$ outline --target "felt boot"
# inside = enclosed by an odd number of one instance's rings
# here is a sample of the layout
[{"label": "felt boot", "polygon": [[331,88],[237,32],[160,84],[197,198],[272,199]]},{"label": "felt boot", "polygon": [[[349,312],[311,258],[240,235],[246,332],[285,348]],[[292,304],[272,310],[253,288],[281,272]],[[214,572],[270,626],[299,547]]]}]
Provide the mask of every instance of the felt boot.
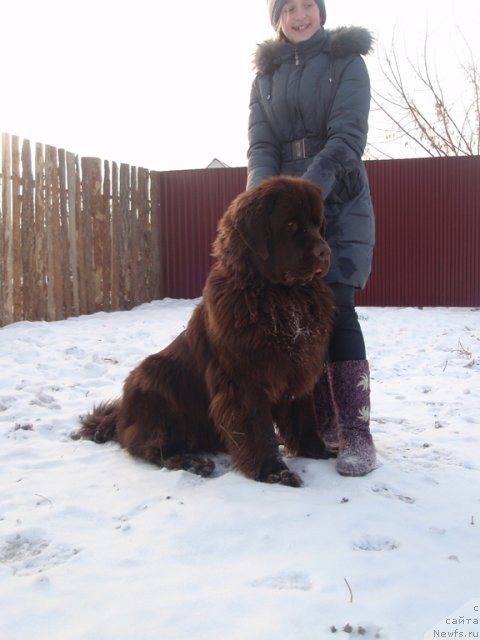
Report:
[{"label": "felt boot", "polygon": [[339,445],[339,437],[337,425],[337,413],[334,406],[330,381],[329,364],[326,363],[322,374],[315,386],[313,394],[314,398],[318,431],[323,439],[328,450],[335,454],[338,451]]},{"label": "felt boot", "polygon": [[358,360],[356,361],[343,361],[330,363],[329,368],[331,384],[335,400],[335,407],[337,415],[340,445],[336,465],[339,474],[347,476],[362,476],[372,471],[376,464],[376,453],[369,427],[370,419],[370,381],[368,360]]}]

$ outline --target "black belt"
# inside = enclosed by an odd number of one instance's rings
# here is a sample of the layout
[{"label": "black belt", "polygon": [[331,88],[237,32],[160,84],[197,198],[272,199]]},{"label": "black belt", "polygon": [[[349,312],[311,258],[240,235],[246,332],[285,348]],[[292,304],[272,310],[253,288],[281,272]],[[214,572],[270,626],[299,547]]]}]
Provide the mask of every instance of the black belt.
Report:
[{"label": "black belt", "polygon": [[304,159],[311,157],[317,154],[324,145],[325,139],[317,137],[308,137],[291,141],[282,145],[282,160],[287,162],[290,161]]}]

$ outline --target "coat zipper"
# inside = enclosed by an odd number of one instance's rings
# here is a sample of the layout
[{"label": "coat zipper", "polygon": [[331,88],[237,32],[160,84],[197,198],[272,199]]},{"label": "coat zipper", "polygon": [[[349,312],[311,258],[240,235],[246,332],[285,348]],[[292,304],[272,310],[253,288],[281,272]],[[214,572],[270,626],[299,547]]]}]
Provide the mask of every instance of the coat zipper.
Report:
[{"label": "coat zipper", "polygon": [[[300,84],[301,76],[303,72],[301,70],[298,72],[300,75],[297,80],[297,89],[296,102],[295,109],[298,114],[298,118],[301,123],[304,129],[305,129],[303,118],[301,113],[301,109],[299,108],[300,100],[299,96],[300,94]],[[295,66],[299,67],[302,63],[301,59],[298,52],[297,48],[296,46],[294,50],[295,58]]]}]

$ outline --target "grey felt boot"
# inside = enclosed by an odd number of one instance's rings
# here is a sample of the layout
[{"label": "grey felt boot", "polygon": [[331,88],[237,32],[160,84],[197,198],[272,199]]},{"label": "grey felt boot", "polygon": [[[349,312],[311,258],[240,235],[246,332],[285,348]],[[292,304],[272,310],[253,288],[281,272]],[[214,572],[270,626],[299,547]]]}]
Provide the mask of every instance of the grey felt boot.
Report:
[{"label": "grey felt boot", "polygon": [[337,413],[334,406],[330,381],[329,364],[326,363],[322,374],[314,388],[313,392],[315,405],[318,430],[325,443],[327,449],[333,453],[337,453],[339,446],[339,437],[337,425]]},{"label": "grey felt boot", "polygon": [[362,476],[372,471],[376,464],[376,453],[369,427],[370,419],[370,378],[368,361],[364,360],[329,363],[329,369],[331,385],[333,390],[339,430],[340,446],[336,464],[338,473],[347,476]]}]

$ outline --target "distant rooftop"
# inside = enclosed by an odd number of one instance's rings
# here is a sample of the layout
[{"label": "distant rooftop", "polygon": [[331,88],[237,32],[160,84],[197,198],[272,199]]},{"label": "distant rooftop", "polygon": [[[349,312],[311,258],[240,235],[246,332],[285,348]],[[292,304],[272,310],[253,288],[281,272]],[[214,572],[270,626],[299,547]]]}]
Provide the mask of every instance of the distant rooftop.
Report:
[{"label": "distant rooftop", "polygon": [[229,166],[223,162],[216,158],[215,158],[207,165],[206,169],[214,168],[229,168]]}]

